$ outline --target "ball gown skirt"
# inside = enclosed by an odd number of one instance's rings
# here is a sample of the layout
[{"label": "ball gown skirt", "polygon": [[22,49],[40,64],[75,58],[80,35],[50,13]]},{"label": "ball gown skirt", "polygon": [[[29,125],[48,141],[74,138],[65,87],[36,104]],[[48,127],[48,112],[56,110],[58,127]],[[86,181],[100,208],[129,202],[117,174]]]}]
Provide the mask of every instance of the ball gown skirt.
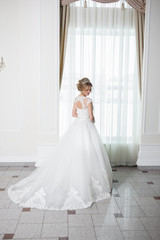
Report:
[{"label": "ball gown skirt", "polygon": [[86,208],[91,206],[93,202],[111,197],[112,183],[113,176],[108,156],[95,126],[94,123],[89,120],[88,109],[78,109],[78,117],[75,119],[57,145],[52,153],[47,158],[45,162],[42,166],[38,167],[27,177],[8,188],[8,194],[12,201],[13,201],[20,206],[32,208],[55,210],[68,210]]}]

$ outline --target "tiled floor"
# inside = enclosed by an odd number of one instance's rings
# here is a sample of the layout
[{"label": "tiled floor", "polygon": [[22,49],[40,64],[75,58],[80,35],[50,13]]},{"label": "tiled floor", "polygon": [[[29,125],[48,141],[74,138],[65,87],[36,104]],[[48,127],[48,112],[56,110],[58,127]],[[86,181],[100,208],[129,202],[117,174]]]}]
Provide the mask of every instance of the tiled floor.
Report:
[{"label": "tiled floor", "polygon": [[0,167],[0,239],[35,240],[41,239],[44,240],[96,240],[119,240],[123,239],[128,240],[147,240],[151,239],[156,240],[160,240],[160,171],[151,170],[147,171],[143,171],[139,170],[135,167],[114,167],[113,170],[114,176],[112,198],[103,200],[95,203],[88,209],[64,211],[48,211],[19,207],[12,202],[10,200],[7,193],[7,187],[20,180],[25,177],[33,171],[34,167]]}]

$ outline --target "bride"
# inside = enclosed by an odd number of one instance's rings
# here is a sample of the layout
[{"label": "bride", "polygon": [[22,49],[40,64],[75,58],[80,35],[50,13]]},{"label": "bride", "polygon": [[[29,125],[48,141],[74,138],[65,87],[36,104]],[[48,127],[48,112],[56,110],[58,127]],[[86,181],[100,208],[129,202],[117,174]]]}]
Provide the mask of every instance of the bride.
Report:
[{"label": "bride", "polygon": [[78,81],[77,86],[80,93],[75,99],[72,112],[72,115],[75,119],[57,145],[53,153],[48,156],[43,166],[37,167],[30,175],[14,185],[10,186],[8,189],[8,194],[12,201],[13,201],[20,206],[33,208],[53,210],[70,210],[90,207],[93,202],[111,197],[112,183],[113,176],[109,159],[96,128],[94,124],[93,106],[92,101],[88,96],[91,92],[92,84],[88,78],[84,78]]}]

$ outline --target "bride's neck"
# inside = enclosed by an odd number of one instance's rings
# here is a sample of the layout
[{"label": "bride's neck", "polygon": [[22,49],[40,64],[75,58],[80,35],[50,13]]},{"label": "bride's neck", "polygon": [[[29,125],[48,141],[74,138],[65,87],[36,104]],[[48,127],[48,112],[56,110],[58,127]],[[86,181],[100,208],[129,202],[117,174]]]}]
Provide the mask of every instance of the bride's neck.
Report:
[{"label": "bride's neck", "polygon": [[81,93],[79,96],[81,96],[85,97],[87,96]]}]

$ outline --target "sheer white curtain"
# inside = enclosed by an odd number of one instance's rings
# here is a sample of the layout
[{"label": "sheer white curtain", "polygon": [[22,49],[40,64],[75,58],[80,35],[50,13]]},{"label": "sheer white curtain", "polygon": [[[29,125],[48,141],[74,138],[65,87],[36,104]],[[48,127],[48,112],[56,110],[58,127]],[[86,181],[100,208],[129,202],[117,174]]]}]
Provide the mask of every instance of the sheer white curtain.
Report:
[{"label": "sheer white curtain", "polygon": [[84,8],[84,1],[74,3],[70,5],[70,23],[68,35],[67,49],[61,90],[60,93],[60,136],[62,136],[73,120],[71,113],[74,99],[78,94],[75,86],[78,80],[83,77],[88,77],[94,85],[91,97],[94,103],[94,113],[96,121],[95,124],[106,147],[107,152],[111,162],[112,166],[119,165],[135,165],[136,163],[140,138],[141,107],[137,72],[136,57],[136,43],[135,38],[134,15],[133,9],[125,3],[125,10],[121,10],[121,3],[102,4],[87,0],[88,6]]}]

